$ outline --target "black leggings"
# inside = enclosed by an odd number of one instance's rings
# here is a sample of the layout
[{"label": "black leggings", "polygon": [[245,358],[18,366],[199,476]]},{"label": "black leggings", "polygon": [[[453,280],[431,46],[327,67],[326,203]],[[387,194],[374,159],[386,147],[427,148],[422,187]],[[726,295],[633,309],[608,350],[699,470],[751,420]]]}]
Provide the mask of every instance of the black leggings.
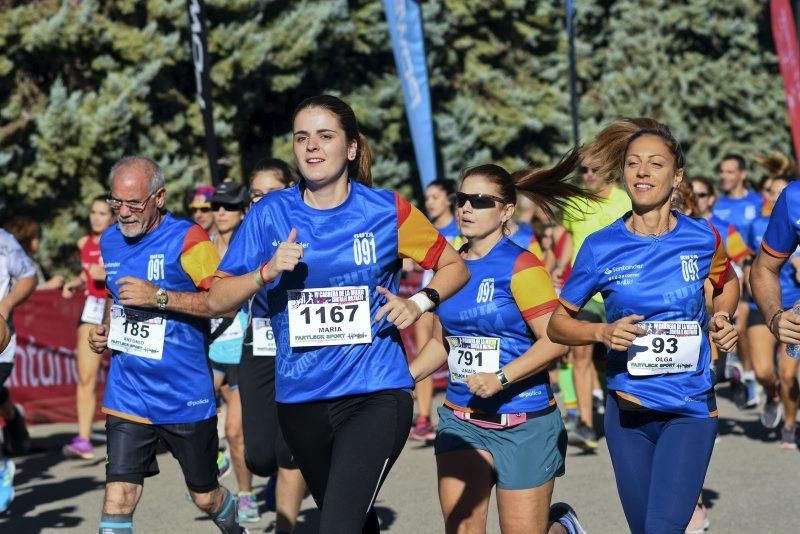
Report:
[{"label": "black leggings", "polygon": [[259,476],[269,476],[275,473],[278,468],[297,469],[296,465],[279,426],[275,400],[275,357],[253,356],[252,345],[245,343],[239,369],[238,384],[242,408],[242,419],[246,464],[249,470]]},{"label": "black leggings", "polygon": [[372,534],[380,532],[378,518],[373,506],[379,490],[406,442],[411,424],[413,405],[411,394],[402,390],[387,390],[370,394],[301,404],[278,404],[278,414],[281,427],[317,505],[321,510],[319,534]]}]

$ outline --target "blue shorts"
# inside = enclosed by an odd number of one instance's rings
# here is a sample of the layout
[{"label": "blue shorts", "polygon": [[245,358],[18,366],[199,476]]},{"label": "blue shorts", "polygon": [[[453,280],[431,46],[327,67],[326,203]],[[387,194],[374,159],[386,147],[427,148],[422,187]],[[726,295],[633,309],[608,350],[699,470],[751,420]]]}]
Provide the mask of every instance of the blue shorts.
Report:
[{"label": "blue shorts", "polygon": [[514,490],[535,488],[565,473],[565,456],[567,445],[567,435],[560,414],[557,409],[545,415],[531,419],[519,425],[503,429],[485,429],[457,418],[450,408],[440,407],[438,411],[439,417],[435,442],[435,451],[437,455],[457,450],[472,449],[484,450],[492,454],[497,487],[501,489]]}]

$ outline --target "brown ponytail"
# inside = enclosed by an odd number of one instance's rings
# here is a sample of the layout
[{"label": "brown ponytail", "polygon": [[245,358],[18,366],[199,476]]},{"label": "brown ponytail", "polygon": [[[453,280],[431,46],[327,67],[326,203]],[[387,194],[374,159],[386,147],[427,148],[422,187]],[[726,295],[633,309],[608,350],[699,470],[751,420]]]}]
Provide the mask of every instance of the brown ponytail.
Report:
[{"label": "brown ponytail", "polygon": [[371,187],[373,182],[371,172],[372,154],[365,137],[360,133],[357,120],[354,111],[347,103],[336,97],[329,95],[320,95],[304,99],[293,112],[293,122],[299,112],[305,109],[314,107],[327,110],[338,118],[340,125],[344,131],[348,143],[355,141],[358,145],[355,159],[349,163],[348,170],[350,177],[363,184]]},{"label": "brown ponytail", "polygon": [[355,161],[350,163],[349,168],[350,174],[357,181],[371,188],[373,184],[371,172],[372,154],[368,143],[364,135],[360,133],[358,135],[358,143]]},{"label": "brown ponytail", "polygon": [[481,176],[490,182],[496,185],[500,192],[500,197],[508,204],[516,204],[518,191],[542,208],[549,217],[555,217],[554,211],[564,209],[571,197],[583,197],[589,199],[598,199],[595,195],[568,181],[580,162],[580,153],[578,147],[574,147],[553,167],[524,170],[515,172],[513,176],[500,166],[493,164],[486,164],[464,170],[461,175],[461,182],[471,176]]},{"label": "brown ponytail", "polygon": [[754,159],[758,164],[766,170],[770,178],[782,178],[788,181],[792,180],[798,174],[797,167],[792,157],[776,151],[765,154],[760,154]]}]

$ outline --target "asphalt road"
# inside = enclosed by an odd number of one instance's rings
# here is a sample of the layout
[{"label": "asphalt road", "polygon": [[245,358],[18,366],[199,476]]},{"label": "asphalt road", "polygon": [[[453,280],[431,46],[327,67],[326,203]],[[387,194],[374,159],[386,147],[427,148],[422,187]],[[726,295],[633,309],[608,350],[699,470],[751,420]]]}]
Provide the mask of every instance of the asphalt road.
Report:
[{"label": "asphalt road", "polygon": [[[720,439],[715,449],[704,489],[704,497],[709,508],[712,533],[800,533],[800,513],[795,503],[800,495],[800,452],[779,449],[776,433],[761,429],[757,410],[741,411],[726,399],[724,387],[720,392]],[[0,533],[23,534],[43,532],[96,533],[102,500],[104,473],[103,462],[104,446],[97,447],[95,461],[65,461],[59,448],[70,439],[73,429],[67,425],[44,425],[31,428],[35,450],[28,456],[17,459],[16,498],[9,511],[0,518]],[[436,490],[435,462],[432,447],[410,442],[396,464],[378,498],[377,507],[384,529],[393,533],[437,533],[443,530]],[[568,453],[567,474],[556,482],[554,501],[568,501],[576,509],[586,530],[591,533],[622,533],[627,529],[617,495],[606,444],[603,440],[597,454],[587,455],[571,448]],[[184,498],[185,492],[177,463],[168,453],[159,457],[161,475],[146,481],[143,497],[135,516],[136,533],[212,533],[218,530]],[[297,534],[315,533],[318,515],[312,500],[308,497],[304,500]],[[274,532],[274,513],[265,510],[262,500],[262,521],[247,527],[253,532]],[[492,504],[487,532],[498,532],[496,510]],[[232,473],[222,482],[233,489],[235,482]],[[265,479],[256,479],[257,491],[264,485]]]}]

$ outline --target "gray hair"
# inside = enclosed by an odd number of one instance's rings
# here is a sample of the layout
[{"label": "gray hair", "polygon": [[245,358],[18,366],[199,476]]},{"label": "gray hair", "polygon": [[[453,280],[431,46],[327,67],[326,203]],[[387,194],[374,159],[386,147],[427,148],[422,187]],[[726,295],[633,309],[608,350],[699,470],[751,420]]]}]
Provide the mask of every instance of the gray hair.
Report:
[{"label": "gray hair", "polygon": [[130,155],[122,158],[116,162],[110,170],[108,182],[109,188],[113,188],[113,182],[119,169],[130,165],[143,166],[149,171],[150,188],[150,193],[153,193],[165,186],[164,174],[162,168],[152,159],[145,156],[137,155]]}]

